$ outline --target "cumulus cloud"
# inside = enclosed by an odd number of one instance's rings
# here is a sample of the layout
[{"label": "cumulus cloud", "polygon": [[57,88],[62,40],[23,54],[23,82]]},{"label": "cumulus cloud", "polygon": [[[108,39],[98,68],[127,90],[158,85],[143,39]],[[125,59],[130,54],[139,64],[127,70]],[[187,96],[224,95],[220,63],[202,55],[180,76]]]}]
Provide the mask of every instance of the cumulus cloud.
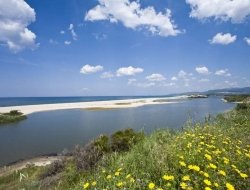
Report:
[{"label": "cumulus cloud", "polygon": [[73,40],[77,40],[77,35],[74,29],[74,25],[72,24],[70,24],[68,29],[71,33]]},{"label": "cumulus cloud", "polygon": [[170,79],[173,81],[177,81],[179,79],[175,76],[174,76]]},{"label": "cumulus cloud", "polygon": [[244,39],[249,46],[250,44],[250,38],[246,37]]},{"label": "cumulus cloud", "polygon": [[106,79],[108,78],[109,79],[114,77],[114,74],[110,72],[104,72],[103,74],[102,72],[101,78]]},{"label": "cumulus cloud", "polygon": [[66,41],[68,40],[64,41],[65,46],[66,45],[70,45],[71,43],[71,41]]},{"label": "cumulus cloud", "polygon": [[158,73],[153,73],[155,74],[152,74],[146,77],[146,79],[150,81],[154,81],[157,82],[166,80],[166,78],[162,75]]},{"label": "cumulus cloud", "polygon": [[103,70],[103,66],[99,65],[95,66],[93,66],[86,64],[88,65],[85,65],[81,68],[80,73],[85,74],[89,74],[98,72]]},{"label": "cumulus cloud", "polygon": [[248,0],[208,0],[210,1],[202,0],[186,0],[186,3],[190,4],[191,8],[190,18],[191,17],[196,18],[202,20],[209,18],[213,18],[216,20],[229,21],[229,20],[233,23],[240,23],[244,21],[245,19],[249,17],[250,13],[250,1]]},{"label": "cumulus cloud", "polygon": [[198,72],[200,74],[209,74],[209,71],[207,67],[203,66],[204,67],[197,67],[195,68],[196,72]]},{"label": "cumulus cloud", "polygon": [[131,76],[136,74],[141,73],[145,70],[144,69],[137,67],[139,68],[135,68],[131,66],[127,67],[124,67],[120,68],[116,71],[116,75],[119,76]]},{"label": "cumulus cloud", "polygon": [[178,72],[178,77],[180,78],[184,78],[188,75],[185,71],[181,70]]},{"label": "cumulus cloud", "polygon": [[88,11],[85,16],[85,21],[96,21],[107,20],[113,23],[121,22],[125,27],[133,29],[139,29],[144,28],[153,34],[156,34],[162,36],[175,36],[182,32],[178,29],[171,18],[171,11],[168,9],[165,10],[165,12],[156,12],[154,8],[150,6],[145,8],[142,8],[139,1],[121,0],[98,0],[99,4],[93,8]]},{"label": "cumulus cloud", "polygon": [[60,34],[65,34],[65,32],[66,31],[62,30],[61,29]]},{"label": "cumulus cloud", "polygon": [[218,44],[227,45],[236,41],[237,37],[236,35],[232,35],[229,33],[224,33],[226,34],[221,33],[217,33],[210,41],[209,39],[210,44]]},{"label": "cumulus cloud", "polygon": [[229,73],[228,69],[220,69],[222,70],[217,70],[215,73],[215,75],[222,76],[231,76],[231,73]]},{"label": "cumulus cloud", "polygon": [[147,88],[155,86],[155,83],[154,82],[151,82],[147,83],[133,83],[134,86],[143,88]]},{"label": "cumulus cloud", "polygon": [[14,52],[17,52],[22,50],[26,48],[34,49],[39,45],[35,43],[36,36],[32,31],[27,28],[29,24],[30,24],[35,21],[35,13],[34,9],[29,6],[24,0],[0,0],[0,41],[7,45],[10,50]]}]

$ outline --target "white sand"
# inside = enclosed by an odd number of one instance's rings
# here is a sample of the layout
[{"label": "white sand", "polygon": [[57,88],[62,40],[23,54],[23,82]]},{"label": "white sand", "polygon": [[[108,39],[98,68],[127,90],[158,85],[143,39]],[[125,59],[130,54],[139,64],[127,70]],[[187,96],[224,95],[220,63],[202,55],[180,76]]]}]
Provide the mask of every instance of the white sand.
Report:
[{"label": "white sand", "polygon": [[147,105],[161,104],[165,104],[176,103],[174,100],[186,99],[189,96],[174,96],[176,97],[156,98],[149,98],[133,99],[121,100],[99,101],[86,102],[66,103],[47,104],[33,105],[14,106],[8,107],[0,107],[0,113],[8,112],[12,110],[18,110],[26,115],[29,114],[36,112],[49,111],[53,110],[74,109],[91,109],[95,110],[102,109],[109,109],[126,108],[137,107]]}]

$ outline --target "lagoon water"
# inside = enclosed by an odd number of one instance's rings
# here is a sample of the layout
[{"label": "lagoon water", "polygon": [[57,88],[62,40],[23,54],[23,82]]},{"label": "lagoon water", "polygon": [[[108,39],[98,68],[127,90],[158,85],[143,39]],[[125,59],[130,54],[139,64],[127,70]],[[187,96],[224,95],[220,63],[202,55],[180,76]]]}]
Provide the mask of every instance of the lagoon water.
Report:
[{"label": "lagoon water", "polygon": [[204,121],[204,118],[210,114],[215,115],[233,108],[235,104],[222,102],[220,97],[211,97],[207,98],[187,100],[173,104],[166,104],[145,106],[136,108],[132,108],[94,111],[77,109],[71,110],[52,111],[35,113],[28,115],[28,119],[17,123],[0,126],[0,166],[19,160],[33,157],[45,154],[56,153],[62,152],[65,149],[71,150],[76,144],[85,144],[90,140],[101,134],[110,134],[118,130],[128,128],[132,128],[136,130],[143,130],[147,133],[159,128],[180,129],[187,120],[191,119],[194,121]]}]

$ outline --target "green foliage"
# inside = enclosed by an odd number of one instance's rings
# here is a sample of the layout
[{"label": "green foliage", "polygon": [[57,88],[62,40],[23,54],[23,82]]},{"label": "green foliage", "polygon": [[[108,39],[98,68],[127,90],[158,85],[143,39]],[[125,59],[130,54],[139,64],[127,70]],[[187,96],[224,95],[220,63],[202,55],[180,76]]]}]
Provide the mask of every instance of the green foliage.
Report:
[{"label": "green foliage", "polygon": [[24,114],[16,110],[13,110],[7,113],[3,113],[1,114],[0,112],[0,124],[4,124],[17,122],[23,120],[27,118],[25,115],[22,115]]},{"label": "green foliage", "polygon": [[144,134],[142,133],[135,133],[133,129],[126,129],[122,131],[118,131],[111,135],[111,147],[112,151],[117,152],[127,151],[135,144],[144,138]]},{"label": "green foliage", "polygon": [[249,94],[247,95],[228,95],[224,97],[225,100],[229,102],[238,102],[249,101],[250,95]]}]

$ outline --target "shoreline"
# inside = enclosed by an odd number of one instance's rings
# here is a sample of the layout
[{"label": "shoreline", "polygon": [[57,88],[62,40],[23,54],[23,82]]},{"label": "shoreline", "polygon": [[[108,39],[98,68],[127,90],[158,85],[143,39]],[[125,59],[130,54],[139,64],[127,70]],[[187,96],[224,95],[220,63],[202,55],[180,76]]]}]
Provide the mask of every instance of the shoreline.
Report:
[{"label": "shoreline", "polygon": [[[46,104],[30,105],[14,106],[4,107],[0,107],[0,113],[8,112],[12,110],[17,110],[21,112],[25,115],[28,115],[37,112],[50,111],[57,110],[76,109],[97,110],[110,109],[127,108],[131,108],[138,107],[146,105],[169,104],[173,103],[177,103],[177,100],[183,100],[188,99],[188,96],[173,96],[175,97],[170,97],[162,98],[164,97],[154,98],[146,98],[132,99],[118,100],[98,101],[82,102],[66,103]],[[99,109],[94,109],[97,108]]]},{"label": "shoreline", "polygon": [[45,156],[39,156],[31,158],[24,159],[14,162],[10,163],[6,165],[0,166],[0,177],[8,175],[14,172],[14,171],[18,171],[28,167],[29,165],[33,165],[39,167],[46,166],[51,164],[56,161],[62,160],[62,159],[67,157],[65,156],[49,156],[43,155]]}]

